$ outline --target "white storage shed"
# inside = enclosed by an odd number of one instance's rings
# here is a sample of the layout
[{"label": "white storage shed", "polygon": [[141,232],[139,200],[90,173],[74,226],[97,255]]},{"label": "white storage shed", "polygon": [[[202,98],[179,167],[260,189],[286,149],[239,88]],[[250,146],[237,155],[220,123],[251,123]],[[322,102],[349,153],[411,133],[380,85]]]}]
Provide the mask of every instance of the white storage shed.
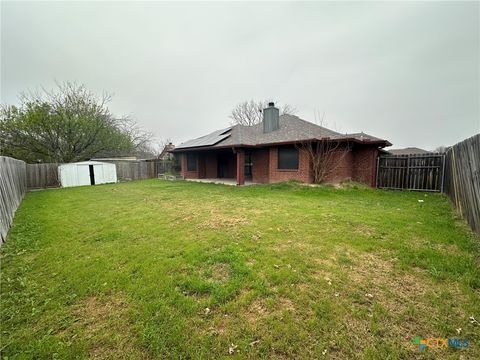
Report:
[{"label": "white storage shed", "polygon": [[62,187],[69,187],[91,185],[117,182],[116,166],[114,164],[95,161],[86,161],[82,162],[63,164],[59,166],[59,174],[60,182]]}]

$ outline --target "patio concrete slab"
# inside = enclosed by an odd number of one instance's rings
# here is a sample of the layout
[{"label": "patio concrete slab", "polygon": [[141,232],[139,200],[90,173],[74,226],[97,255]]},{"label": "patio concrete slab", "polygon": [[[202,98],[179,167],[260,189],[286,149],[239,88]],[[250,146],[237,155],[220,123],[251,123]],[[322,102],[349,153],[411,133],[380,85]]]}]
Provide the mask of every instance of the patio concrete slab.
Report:
[{"label": "patio concrete slab", "polygon": [[[205,178],[203,179],[186,179],[184,180],[190,181],[206,183],[212,183],[234,186],[238,185],[236,179],[220,178]],[[256,184],[256,183],[249,181],[245,181],[245,186],[252,185]]]}]

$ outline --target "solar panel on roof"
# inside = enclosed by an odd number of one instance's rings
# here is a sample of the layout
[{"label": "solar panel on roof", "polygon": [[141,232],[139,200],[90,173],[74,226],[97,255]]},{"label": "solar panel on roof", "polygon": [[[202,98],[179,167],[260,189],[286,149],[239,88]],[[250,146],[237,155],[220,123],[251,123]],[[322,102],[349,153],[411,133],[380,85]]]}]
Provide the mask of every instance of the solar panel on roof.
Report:
[{"label": "solar panel on roof", "polygon": [[219,130],[212,133],[196,139],[190,140],[186,142],[179,145],[177,149],[181,148],[198,147],[206,146],[210,146],[214,145],[223,140],[227,138],[231,135],[231,126],[230,128]]}]

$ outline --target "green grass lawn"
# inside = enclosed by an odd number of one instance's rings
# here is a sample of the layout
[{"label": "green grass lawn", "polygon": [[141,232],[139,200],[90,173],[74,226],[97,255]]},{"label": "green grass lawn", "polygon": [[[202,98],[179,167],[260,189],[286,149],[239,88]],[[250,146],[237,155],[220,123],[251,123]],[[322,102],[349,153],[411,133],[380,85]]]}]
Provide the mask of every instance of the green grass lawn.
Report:
[{"label": "green grass lawn", "polygon": [[[365,358],[369,359],[422,358],[480,359],[480,326],[470,323],[470,315],[480,321],[480,299],[479,241],[454,214],[448,199],[444,195],[407,192],[393,192],[351,187],[339,189],[331,187],[311,188],[292,183],[249,187],[232,187],[209,184],[161,181],[156,179],[121,184],[30,192],[17,212],[7,243],[2,246],[1,291],[1,345],[3,358],[97,358],[101,359],[190,358]],[[425,349],[421,354],[412,342],[417,337],[467,337],[471,343],[467,349]]]}]

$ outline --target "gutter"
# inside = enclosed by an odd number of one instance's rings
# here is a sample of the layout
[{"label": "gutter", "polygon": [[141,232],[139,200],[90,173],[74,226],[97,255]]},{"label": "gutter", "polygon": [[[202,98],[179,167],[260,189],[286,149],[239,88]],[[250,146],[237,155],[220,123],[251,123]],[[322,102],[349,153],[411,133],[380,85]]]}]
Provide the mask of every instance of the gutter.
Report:
[{"label": "gutter", "polygon": [[359,140],[355,138],[343,138],[339,139],[329,138],[309,138],[311,139],[306,139],[294,141],[289,141],[266,143],[258,144],[254,145],[248,144],[235,144],[220,146],[189,147],[187,148],[177,148],[167,152],[173,153],[177,153],[193,151],[202,151],[217,150],[234,148],[238,147],[249,148],[261,148],[280,145],[296,144],[304,142],[323,141],[356,142],[354,143],[369,145],[379,145],[383,147],[391,146],[392,144],[385,140]]}]

